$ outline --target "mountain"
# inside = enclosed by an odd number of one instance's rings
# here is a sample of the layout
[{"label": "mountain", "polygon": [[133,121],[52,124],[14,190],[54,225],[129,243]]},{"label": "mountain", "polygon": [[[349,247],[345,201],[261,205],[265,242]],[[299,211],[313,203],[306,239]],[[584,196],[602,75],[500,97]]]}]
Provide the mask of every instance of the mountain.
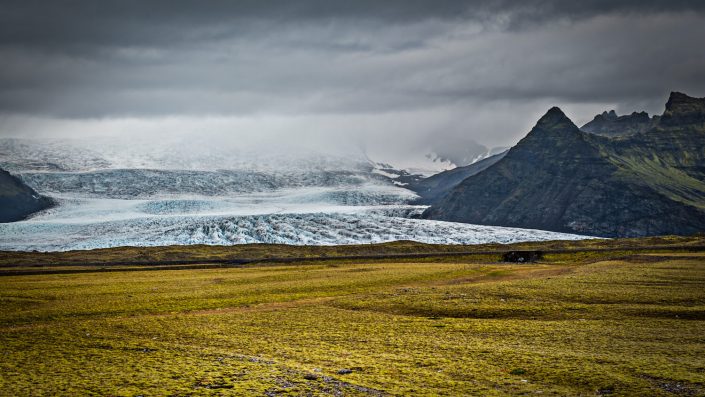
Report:
[{"label": "mountain", "polygon": [[506,155],[507,151],[504,151],[466,166],[454,168],[411,183],[407,187],[414,191],[420,196],[419,203],[424,204],[430,204],[434,203],[446,195],[452,189],[465,179],[486,169],[500,160]]},{"label": "mountain", "polygon": [[595,116],[593,120],[579,128],[583,131],[599,135],[611,137],[623,135],[627,135],[647,131],[655,126],[658,119],[657,117],[652,119],[646,112],[634,112],[630,115],[619,116],[612,110]]},{"label": "mountain", "polygon": [[423,213],[425,218],[450,221],[541,229],[609,237],[628,237],[669,234],[691,234],[705,230],[705,98],[692,98],[680,93],[672,93],[662,117],[655,119],[655,125],[647,130],[611,138],[583,132],[556,107],[549,110],[528,134],[499,161],[485,170],[467,178]]},{"label": "mountain", "polygon": [[681,126],[698,126],[702,129],[705,122],[705,98],[694,98],[679,92],[672,92],[666,105],[666,110],[662,116],[660,124],[664,127],[673,127],[677,128]]},{"label": "mountain", "polygon": [[12,175],[7,171],[0,169],[0,222],[11,222],[21,220],[34,213],[51,207],[54,203],[52,199],[42,196],[25,184],[18,178]]}]

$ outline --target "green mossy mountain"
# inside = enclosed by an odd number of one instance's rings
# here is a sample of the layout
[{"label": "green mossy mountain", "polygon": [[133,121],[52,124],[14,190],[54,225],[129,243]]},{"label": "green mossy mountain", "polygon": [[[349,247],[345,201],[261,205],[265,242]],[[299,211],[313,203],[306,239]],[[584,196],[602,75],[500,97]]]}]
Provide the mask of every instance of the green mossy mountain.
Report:
[{"label": "green mossy mountain", "polygon": [[25,184],[18,178],[12,175],[7,171],[0,169],[0,223],[11,222],[21,220],[36,212],[49,208],[54,205],[54,201],[50,198],[40,195],[30,187]]},{"label": "green mossy mountain", "polygon": [[649,130],[610,138],[582,131],[556,107],[549,110],[529,133],[498,162],[485,170],[464,180],[423,214],[425,218],[491,225],[541,229],[609,237],[632,237],[671,234],[690,234],[705,231],[705,98],[692,98],[680,93],[672,93],[664,113]]}]

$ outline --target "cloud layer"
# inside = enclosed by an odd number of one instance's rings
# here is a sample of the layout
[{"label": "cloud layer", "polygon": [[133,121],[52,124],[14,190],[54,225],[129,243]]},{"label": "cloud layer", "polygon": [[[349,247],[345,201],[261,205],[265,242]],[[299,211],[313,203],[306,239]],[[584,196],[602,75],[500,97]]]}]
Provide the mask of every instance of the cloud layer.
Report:
[{"label": "cloud layer", "polygon": [[379,146],[422,146],[449,137],[470,138],[489,146],[509,145],[521,137],[549,106],[560,105],[578,122],[585,122],[602,109],[661,111],[669,91],[678,90],[701,96],[705,95],[705,3],[698,1],[472,1],[369,1],[340,2],[322,1],[233,1],[4,2],[0,14],[0,135],[69,134],[78,122],[89,135],[118,130],[120,125],[142,125],[139,131],[163,121],[183,120],[182,129],[198,130],[199,120],[222,120],[221,128],[234,137],[275,128],[283,137],[345,137]]}]

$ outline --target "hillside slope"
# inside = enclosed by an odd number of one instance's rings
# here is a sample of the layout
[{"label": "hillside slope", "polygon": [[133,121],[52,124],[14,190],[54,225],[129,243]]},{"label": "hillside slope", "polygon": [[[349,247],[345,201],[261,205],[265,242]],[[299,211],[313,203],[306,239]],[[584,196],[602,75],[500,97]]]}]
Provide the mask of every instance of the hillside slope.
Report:
[{"label": "hillside slope", "polygon": [[482,171],[495,164],[506,155],[507,151],[505,151],[472,164],[445,171],[439,173],[410,184],[409,188],[415,191],[421,198],[419,202],[425,204],[431,204],[436,202],[443,197],[452,189],[465,179]]},{"label": "hillside slope", "polygon": [[0,222],[11,222],[23,219],[35,212],[51,207],[54,204],[52,199],[42,196],[25,184],[18,178],[4,170],[0,169]]},{"label": "hillside slope", "polygon": [[580,131],[558,108],[551,108],[529,133],[498,162],[484,171],[466,179],[423,214],[425,218],[482,224],[532,228],[612,237],[621,236],[629,237],[668,234],[690,234],[705,230],[705,99],[691,98],[681,93],[672,93],[665,112],[653,129],[621,137],[609,138]]}]

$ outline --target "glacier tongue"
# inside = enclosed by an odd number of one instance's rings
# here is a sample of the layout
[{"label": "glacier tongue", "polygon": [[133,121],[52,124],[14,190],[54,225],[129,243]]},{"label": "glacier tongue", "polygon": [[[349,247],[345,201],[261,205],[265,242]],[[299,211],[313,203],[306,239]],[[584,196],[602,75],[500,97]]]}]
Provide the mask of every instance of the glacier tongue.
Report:
[{"label": "glacier tongue", "polygon": [[324,245],[374,243],[398,240],[413,240],[428,243],[467,244],[490,243],[508,243],[524,241],[580,239],[586,237],[573,235],[533,230],[485,226],[405,218],[392,215],[419,212],[421,208],[400,206],[395,208],[376,208],[357,209],[346,212],[292,213],[234,216],[187,215],[183,216],[152,216],[94,222],[71,222],[42,221],[40,217],[27,221],[0,225],[0,250],[34,250],[47,251],[102,248],[120,246],[147,246],[189,244],[225,245],[249,243],[268,243]]}]

